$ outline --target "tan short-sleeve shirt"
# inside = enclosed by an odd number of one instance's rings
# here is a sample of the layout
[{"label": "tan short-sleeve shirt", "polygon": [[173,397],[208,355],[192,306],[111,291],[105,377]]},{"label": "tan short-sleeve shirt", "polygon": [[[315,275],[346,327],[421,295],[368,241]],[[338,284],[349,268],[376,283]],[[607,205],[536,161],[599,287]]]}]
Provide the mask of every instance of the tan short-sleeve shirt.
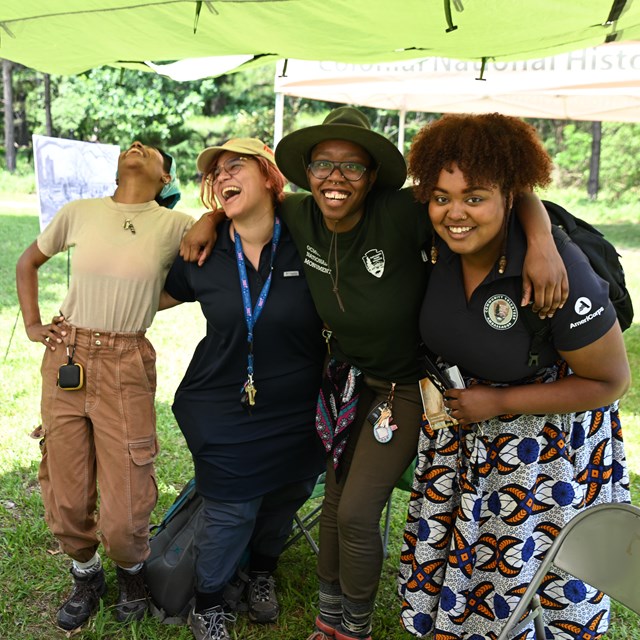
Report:
[{"label": "tan short-sleeve shirt", "polygon": [[48,257],[72,247],[70,286],[66,297],[60,308],[67,320],[75,326],[106,331],[130,332],[144,330],[149,327],[157,310],[159,298],[168,270],[177,254],[181,237],[194,222],[191,216],[159,206],[155,201],[138,204],[120,204],[107,197],[74,201],[64,206],[37,239],[38,248]]}]

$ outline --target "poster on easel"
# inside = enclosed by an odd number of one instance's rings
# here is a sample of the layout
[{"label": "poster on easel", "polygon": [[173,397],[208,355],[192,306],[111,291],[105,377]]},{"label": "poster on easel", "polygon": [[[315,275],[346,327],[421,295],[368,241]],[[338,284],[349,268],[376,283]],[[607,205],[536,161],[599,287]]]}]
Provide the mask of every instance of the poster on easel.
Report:
[{"label": "poster on easel", "polygon": [[115,179],[120,148],[116,145],[86,142],[38,135],[33,135],[34,162],[37,193],[40,207],[40,231],[44,230],[58,210],[66,203],[76,199],[102,197],[113,194],[116,186]]}]

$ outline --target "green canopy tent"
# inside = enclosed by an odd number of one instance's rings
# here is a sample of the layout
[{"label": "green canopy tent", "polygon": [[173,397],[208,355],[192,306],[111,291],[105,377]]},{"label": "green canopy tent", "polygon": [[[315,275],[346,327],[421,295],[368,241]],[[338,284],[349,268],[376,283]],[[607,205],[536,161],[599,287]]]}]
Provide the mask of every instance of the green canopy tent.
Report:
[{"label": "green canopy tent", "polygon": [[327,60],[357,63],[404,60],[432,56],[483,61],[537,58],[614,41],[640,40],[640,0],[401,0],[218,0],[3,0],[0,4],[0,57],[47,73],[73,74],[106,64],[148,69],[146,63],[210,56],[247,56],[243,66],[261,64],[278,59]]}]

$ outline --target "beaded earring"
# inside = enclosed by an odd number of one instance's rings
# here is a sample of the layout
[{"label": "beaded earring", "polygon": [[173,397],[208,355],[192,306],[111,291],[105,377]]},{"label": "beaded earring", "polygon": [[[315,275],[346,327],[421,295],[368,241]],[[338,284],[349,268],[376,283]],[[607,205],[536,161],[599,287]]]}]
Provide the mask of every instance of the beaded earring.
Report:
[{"label": "beaded earring", "polygon": [[436,244],[436,235],[435,230],[432,234],[432,242],[430,252],[430,260],[431,264],[435,265],[437,261],[439,253]]},{"label": "beaded earring", "polygon": [[500,257],[498,261],[498,273],[502,275],[505,272],[507,264],[507,255],[506,257],[507,246],[508,222],[510,218],[511,211],[510,208],[505,215],[503,221],[503,235],[502,248]]}]

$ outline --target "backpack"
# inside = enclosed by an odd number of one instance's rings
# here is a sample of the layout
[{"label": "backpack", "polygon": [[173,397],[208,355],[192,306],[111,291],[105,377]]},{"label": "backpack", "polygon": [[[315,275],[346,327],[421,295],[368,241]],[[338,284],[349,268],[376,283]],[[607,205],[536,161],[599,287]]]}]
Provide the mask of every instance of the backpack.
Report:
[{"label": "backpack", "polygon": [[[624,270],[619,260],[620,256],[613,245],[608,241],[600,231],[585,221],[573,215],[559,205],[552,202],[543,200],[544,205],[554,226],[552,230],[558,251],[569,241],[573,241],[586,255],[594,272],[609,284],[609,296],[614,306],[621,329],[624,332],[632,323],[634,314],[631,297],[626,285]],[[548,323],[529,310],[523,317],[532,335],[528,365],[537,366],[540,346],[548,337],[550,329]]]},{"label": "backpack", "polygon": [[195,487],[195,479],[191,479],[182,490],[159,524],[151,528],[150,554],[145,563],[146,580],[152,602],[152,614],[167,624],[183,624],[193,604],[195,585],[194,555],[193,540],[197,521],[203,502]]}]

